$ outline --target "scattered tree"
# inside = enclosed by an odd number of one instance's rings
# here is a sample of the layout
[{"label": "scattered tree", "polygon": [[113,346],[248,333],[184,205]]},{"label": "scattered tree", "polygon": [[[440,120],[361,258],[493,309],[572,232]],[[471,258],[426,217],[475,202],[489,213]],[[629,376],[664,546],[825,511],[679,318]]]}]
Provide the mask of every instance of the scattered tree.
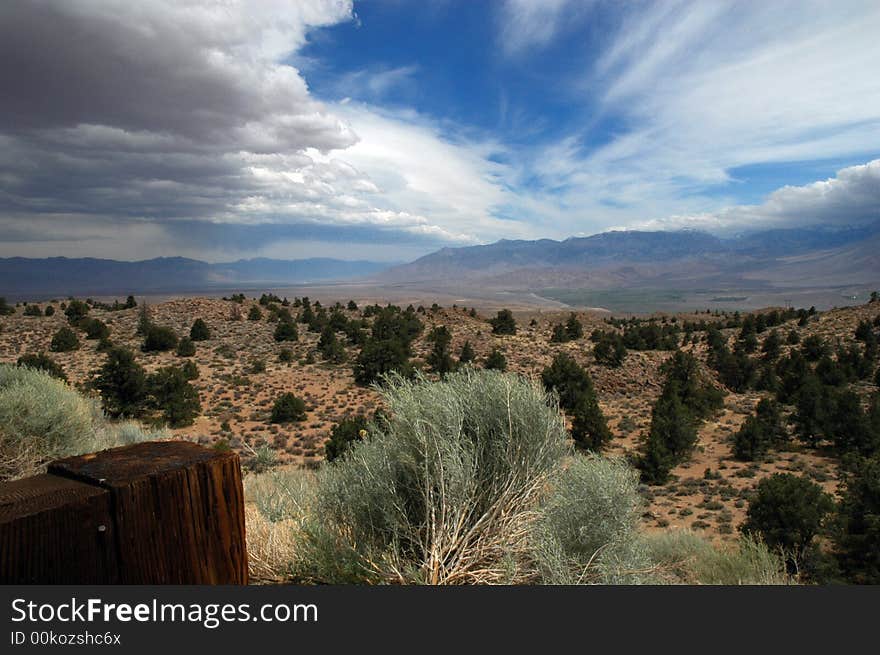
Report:
[{"label": "scattered tree", "polygon": [[62,327],[56,332],[51,341],[50,350],[53,352],[70,352],[78,349],[80,345],[77,335],[70,329],[66,327]]},{"label": "scattered tree", "polygon": [[144,341],[141,348],[143,352],[155,352],[168,351],[174,349],[178,343],[178,337],[170,327],[151,324],[148,328],[144,336]]},{"label": "scattered tree", "polygon": [[270,420],[271,423],[280,423],[299,422],[306,419],[306,407],[304,401],[290,392],[286,392],[277,398],[274,403],[271,413]]},{"label": "scattered tree", "polygon": [[511,311],[507,309],[498,310],[496,317],[492,318],[488,321],[492,327],[492,333],[498,335],[515,335],[517,328],[515,320]]},{"label": "scattered tree", "polygon": [[136,362],[133,352],[117,346],[108,351],[106,361],[98,371],[92,385],[101,393],[104,410],[113,417],[136,417],[142,415],[147,395],[145,370]]},{"label": "scattered tree", "polygon": [[178,342],[176,353],[178,357],[193,357],[196,353],[196,347],[191,337],[184,337]]},{"label": "scattered tree", "polygon": [[211,337],[210,329],[206,322],[202,318],[197,318],[191,327],[190,332],[190,339],[193,341],[200,341],[209,340]]},{"label": "scattered tree", "polygon": [[819,485],[805,478],[786,473],[776,473],[758,482],[754,497],[749,504],[746,520],[741,529],[743,533],[758,533],[769,547],[783,549],[794,563],[799,561],[815,536],[820,530],[826,517],[834,508],[833,500]]}]

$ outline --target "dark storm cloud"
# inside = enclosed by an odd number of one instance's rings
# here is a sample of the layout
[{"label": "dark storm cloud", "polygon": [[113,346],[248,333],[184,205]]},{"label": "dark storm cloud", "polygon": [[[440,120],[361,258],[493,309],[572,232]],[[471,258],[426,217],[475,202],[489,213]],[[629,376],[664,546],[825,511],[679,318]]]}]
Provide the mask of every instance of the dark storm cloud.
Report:
[{"label": "dark storm cloud", "polygon": [[292,152],[309,147],[325,149],[345,147],[355,141],[350,131],[309,98],[305,82],[293,69],[235,58],[235,49],[244,47],[243,34],[212,32],[211,16],[174,8],[173,3],[133,2],[128,10],[119,11],[124,5],[113,3],[31,0],[5,0],[0,6],[0,83],[4,91],[4,102],[0,104],[0,122],[11,131],[107,124],[127,131],[165,134],[217,149],[240,147],[255,152]]},{"label": "dark storm cloud", "polygon": [[[148,240],[144,249],[192,244],[198,237],[239,249],[245,244],[257,248],[276,238],[324,238],[360,242],[382,238],[434,243],[438,232],[423,217],[402,212],[384,202],[370,177],[328,153],[344,151],[359,140],[350,127],[310,96],[306,83],[295,68],[279,63],[303,44],[309,29],[351,18],[350,0],[264,1],[258,3],[163,0],[122,1],[118,0],[5,0],[0,7],[0,239],[7,244],[0,255],[17,254],[13,244],[93,240],[97,250],[117,245],[119,235]],[[57,244],[46,247],[57,255]]]}]

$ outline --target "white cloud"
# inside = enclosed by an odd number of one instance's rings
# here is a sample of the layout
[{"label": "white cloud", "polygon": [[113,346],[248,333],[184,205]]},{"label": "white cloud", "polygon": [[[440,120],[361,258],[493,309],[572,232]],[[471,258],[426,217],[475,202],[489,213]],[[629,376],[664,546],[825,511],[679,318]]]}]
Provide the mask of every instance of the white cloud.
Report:
[{"label": "white cloud", "polygon": [[726,207],[718,211],[691,215],[673,216],[662,219],[647,221],[635,226],[646,229],[696,228],[713,231],[734,231],[744,228],[757,229],[817,225],[848,226],[880,222],[880,159],[863,164],[840,169],[834,177],[800,186],[785,186],[771,193],[764,202],[758,205],[739,205]]},{"label": "white cloud", "polygon": [[512,55],[521,53],[532,48],[547,46],[556,36],[568,23],[571,12],[585,10],[590,3],[586,0],[505,0],[501,8],[499,42],[505,52]]},{"label": "white cloud", "polygon": [[[598,231],[612,226],[644,224],[647,220],[715,213],[733,201],[718,190],[738,191],[731,171],[741,166],[843,158],[856,159],[876,153],[880,137],[880,82],[876,62],[880,61],[880,6],[875,2],[776,2],[763,4],[722,1],[707,3],[634,3],[623,6],[620,27],[580,80],[587,119],[559,141],[539,147],[528,158],[528,166],[550,193],[538,191],[536,201],[556,207],[560,214],[559,234]],[[592,146],[591,121],[612,116],[621,128],[598,146]],[[750,215],[743,213],[738,220],[749,221]]]}]

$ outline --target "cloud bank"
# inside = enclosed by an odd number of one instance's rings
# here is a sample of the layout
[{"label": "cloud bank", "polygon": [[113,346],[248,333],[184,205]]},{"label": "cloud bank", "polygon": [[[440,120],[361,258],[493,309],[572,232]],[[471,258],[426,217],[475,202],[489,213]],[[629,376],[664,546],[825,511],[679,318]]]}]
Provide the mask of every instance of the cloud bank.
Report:
[{"label": "cloud bank", "polygon": [[[572,112],[562,125],[523,106],[505,109],[520,116],[528,137],[506,140],[504,133],[450,122],[443,114],[382,105],[388,91],[405,87],[416,94],[424,71],[420,64],[381,66],[369,62],[340,76],[322,102],[309,87],[296,57],[316,31],[356,20],[352,0],[139,0],[5,0],[0,13],[0,256],[90,255],[131,259],[175,253],[215,260],[257,255],[293,258],[312,255],[403,260],[439,247],[514,238],[567,237],[618,227],[698,227],[714,231],[812,223],[847,224],[877,220],[880,129],[880,6],[875,2],[643,2],[507,1],[490,7],[499,68],[511,75],[535,65],[552,47],[590,40],[590,47],[565,49],[576,61],[554,81]],[[823,161],[861,162],[824,181],[778,189],[754,205],[737,200],[742,167]]]}]

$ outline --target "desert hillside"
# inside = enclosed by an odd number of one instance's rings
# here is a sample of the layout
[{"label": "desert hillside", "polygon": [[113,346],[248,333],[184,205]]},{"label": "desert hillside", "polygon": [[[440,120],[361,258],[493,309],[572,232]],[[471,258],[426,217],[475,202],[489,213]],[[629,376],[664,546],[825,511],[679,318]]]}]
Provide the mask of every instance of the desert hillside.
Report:
[{"label": "desert hillside", "polygon": [[[250,463],[271,450],[273,466],[316,467],[324,459],[324,445],[334,425],[357,414],[373,415],[380,398],[370,386],[356,383],[352,368],[361,349],[339,332],[341,350],[330,360],[319,350],[320,333],[299,322],[297,340],[276,341],[279,307],[302,319],[299,298],[285,306],[272,300],[187,298],[147,306],[146,313],[153,324],[169,327],[180,337],[188,335],[195,320],[202,319],[209,327],[210,339],[195,342],[195,355],[183,358],[174,351],[142,352],[138,326],[145,311],[143,306],[119,309],[98,303],[87,314],[109,328],[109,343],[130,349],[148,373],[189,360],[197,364],[198,377],[190,381],[198,393],[201,409],[190,425],[172,429],[177,438],[234,448]],[[516,311],[516,335],[494,335],[487,316],[465,307],[431,307],[413,311],[424,326],[412,343],[412,363],[430,376],[431,330],[444,325],[452,335],[448,351],[456,361],[466,341],[471,344],[479,368],[495,348],[506,357],[507,370],[537,379],[558,353],[566,352],[589,372],[613,437],[606,451],[636,460],[651,424],[652,410],[665,381],[662,367],[674,351],[629,349],[619,367],[609,367],[595,361],[593,331],[619,332],[604,313],[577,312],[584,336],[561,342],[554,341],[554,327],[571,319],[570,312]],[[706,365],[708,354],[705,332],[697,329],[683,339],[681,349],[696,356],[707,383],[724,391],[723,406],[699,425],[697,445],[685,462],[675,466],[668,483],[641,488],[648,502],[643,521],[646,528],[689,527],[717,540],[735,539],[756,482],[776,472],[794,472],[812,479],[833,494],[838,486],[837,458],[827,444],[806,445],[795,439],[754,462],[737,461],[732,450],[733,437],[767,392],[748,388],[738,393],[722,384],[716,371]],[[89,382],[107,358],[100,341],[80,335],[80,347],[68,352],[51,352],[53,336],[70,322],[58,302],[22,305],[0,320],[0,362],[12,363],[30,353],[46,353],[61,366],[69,381],[94,395]],[[831,346],[854,344],[857,327],[864,321],[875,323],[880,315],[880,302],[812,314],[806,319],[795,316],[757,334],[753,357],[756,361],[769,334],[783,335],[779,359],[815,335]],[[742,329],[722,326],[740,317],[715,313],[653,316],[655,325],[717,324],[726,343],[734,345]],[[274,401],[286,391],[305,401],[305,420],[278,423],[269,421]],[[344,304],[323,308],[312,298],[312,309],[369,325],[374,310]],[[875,388],[873,373],[851,386],[866,401]],[[782,406],[786,418],[794,408]],[[57,311],[46,317],[49,304]],[[289,361],[279,361],[284,350]]]}]

